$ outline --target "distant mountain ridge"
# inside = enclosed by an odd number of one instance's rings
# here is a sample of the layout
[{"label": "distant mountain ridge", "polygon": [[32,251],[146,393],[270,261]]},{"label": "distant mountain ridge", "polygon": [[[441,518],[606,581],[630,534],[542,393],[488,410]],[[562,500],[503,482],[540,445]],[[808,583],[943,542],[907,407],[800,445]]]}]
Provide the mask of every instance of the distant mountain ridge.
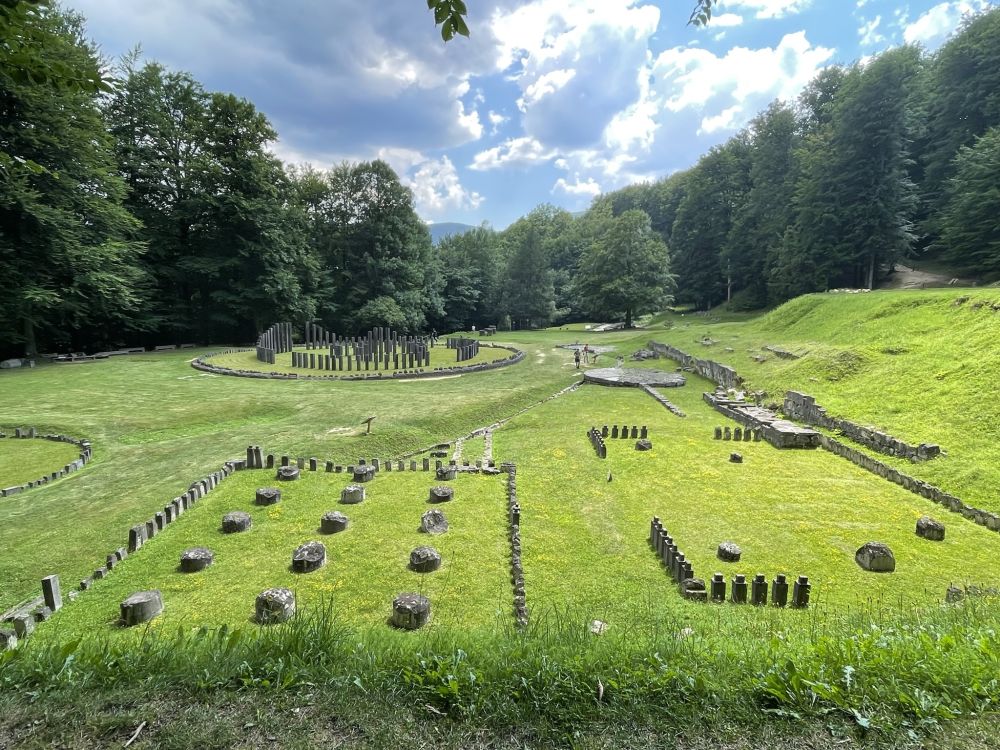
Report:
[{"label": "distant mountain ridge", "polygon": [[477,228],[476,226],[453,222],[442,222],[438,223],[431,223],[427,225],[430,232],[433,244],[437,244],[442,239],[448,236],[464,233]]}]

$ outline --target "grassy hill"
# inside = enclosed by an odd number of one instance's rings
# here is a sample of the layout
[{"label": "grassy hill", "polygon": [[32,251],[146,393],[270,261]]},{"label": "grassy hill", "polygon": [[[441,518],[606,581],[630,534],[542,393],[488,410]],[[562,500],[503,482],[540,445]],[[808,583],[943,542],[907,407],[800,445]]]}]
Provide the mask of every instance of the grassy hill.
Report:
[{"label": "grassy hill", "polygon": [[[799,390],[813,395],[832,414],[882,429],[912,444],[939,443],[947,455],[921,464],[884,459],[963,498],[969,505],[1000,511],[1000,466],[995,459],[1000,433],[1000,401],[996,397],[1000,368],[1000,290],[886,291],[861,294],[814,294],[797,298],[764,315],[735,322],[712,322],[712,315],[669,315],[656,319],[667,331],[653,330],[649,337],[669,343],[696,356],[735,366],[751,388],[766,390],[778,402],[786,389]],[[764,348],[773,345],[801,355],[799,360],[780,359]],[[710,345],[700,343],[706,336],[715,342]]]}]

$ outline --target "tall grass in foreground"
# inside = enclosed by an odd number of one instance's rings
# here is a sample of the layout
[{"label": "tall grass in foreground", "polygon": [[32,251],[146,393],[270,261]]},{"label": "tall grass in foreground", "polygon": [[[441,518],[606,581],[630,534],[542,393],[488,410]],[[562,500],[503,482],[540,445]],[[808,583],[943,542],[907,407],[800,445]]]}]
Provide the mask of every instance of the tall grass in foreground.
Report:
[{"label": "tall grass in foreground", "polygon": [[760,719],[761,711],[794,718],[840,715],[867,729],[923,733],[945,720],[994,711],[1000,698],[1000,599],[980,596],[957,604],[907,612],[877,604],[839,615],[819,608],[810,613],[810,627],[789,629],[772,609],[718,608],[718,618],[743,618],[739,635],[723,637],[704,624],[695,632],[651,609],[647,621],[594,636],[576,611],[535,612],[531,626],[523,633],[502,626],[465,633],[436,629],[404,638],[380,628],[362,631],[343,625],[331,607],[313,609],[280,626],[147,632],[138,643],[106,638],[23,646],[0,656],[0,690],[42,691],[129,686],[197,692],[217,690],[331,690],[368,701],[427,706],[432,712],[489,723],[541,722],[570,727],[591,721],[653,721],[662,726],[695,719],[706,723]]}]

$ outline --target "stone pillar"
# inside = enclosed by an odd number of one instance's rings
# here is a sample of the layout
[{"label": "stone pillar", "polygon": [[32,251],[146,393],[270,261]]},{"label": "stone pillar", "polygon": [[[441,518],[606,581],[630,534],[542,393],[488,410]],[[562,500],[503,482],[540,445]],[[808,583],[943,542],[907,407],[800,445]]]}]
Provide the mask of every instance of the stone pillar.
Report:
[{"label": "stone pillar", "polygon": [[738,426],[733,429],[732,438],[735,441],[742,441],[742,428]]},{"label": "stone pillar", "polygon": [[772,604],[779,607],[783,607],[787,604],[788,592],[788,584],[784,574],[777,574],[773,582],[771,598]]},{"label": "stone pillar", "polygon": [[721,572],[717,572],[713,576],[710,583],[710,600],[714,602],[721,603],[725,602],[726,590],[726,584],[724,576]]},{"label": "stone pillar", "polygon": [[794,583],[792,601],[792,606],[796,608],[804,608],[808,606],[811,588],[809,581],[807,576],[800,575]]},{"label": "stone pillar", "polygon": [[58,611],[62,606],[62,599],[61,595],[59,577],[53,574],[45,577],[41,580],[44,601],[46,606],[53,612]]},{"label": "stone pillar", "polygon": [[737,574],[733,579],[731,585],[731,601],[736,604],[743,604],[747,602],[748,585],[743,574]]},{"label": "stone pillar", "polygon": [[751,604],[758,606],[765,605],[767,600],[767,591],[768,585],[763,574],[757,574],[751,582]]}]

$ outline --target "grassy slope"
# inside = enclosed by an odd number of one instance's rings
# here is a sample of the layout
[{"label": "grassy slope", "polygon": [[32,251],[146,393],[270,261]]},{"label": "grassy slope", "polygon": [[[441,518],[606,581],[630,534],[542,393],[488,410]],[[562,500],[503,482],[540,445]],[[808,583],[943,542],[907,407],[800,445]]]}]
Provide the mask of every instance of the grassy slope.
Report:
[{"label": "grassy slope", "polygon": [[[809,295],[792,301],[766,315],[744,322],[704,323],[702,316],[669,317],[670,330],[652,331],[650,338],[670,343],[687,352],[733,365],[753,388],[764,388],[778,401],[786,389],[796,389],[813,395],[830,413],[881,428],[911,443],[939,443],[948,455],[922,464],[883,459],[960,497],[974,506],[1000,511],[1000,464],[995,460],[1000,429],[1000,401],[996,397],[997,372],[1000,368],[1000,299],[998,290],[933,290],[841,295]],[[799,360],[782,360],[760,349],[773,344],[805,355]],[[706,347],[697,342],[706,335],[718,343]],[[755,362],[754,355],[766,354],[767,362]]]},{"label": "grassy slope", "polygon": [[79,456],[79,449],[71,444],[38,439],[21,439],[5,438],[0,441],[0,487],[8,487],[32,481],[58,470]]},{"label": "grassy slope", "polygon": [[[57,365],[0,372],[0,424],[33,424],[41,430],[88,436],[94,443],[94,459],[86,469],[56,483],[0,501],[0,611],[37,591],[40,577],[56,571],[72,582],[90,573],[105,554],[123,543],[129,526],[148,517],[198,478],[220,467],[222,460],[240,455],[251,442],[274,451],[351,462],[362,456],[394,456],[454,438],[508,416],[575,381],[571,352],[552,348],[576,334],[555,331],[526,335],[520,345],[529,354],[525,361],[511,367],[443,379],[381,383],[277,382],[209,375],[193,370],[187,362],[200,352],[157,353],[74,365]],[[376,414],[372,435],[363,435],[362,418]]]}]

